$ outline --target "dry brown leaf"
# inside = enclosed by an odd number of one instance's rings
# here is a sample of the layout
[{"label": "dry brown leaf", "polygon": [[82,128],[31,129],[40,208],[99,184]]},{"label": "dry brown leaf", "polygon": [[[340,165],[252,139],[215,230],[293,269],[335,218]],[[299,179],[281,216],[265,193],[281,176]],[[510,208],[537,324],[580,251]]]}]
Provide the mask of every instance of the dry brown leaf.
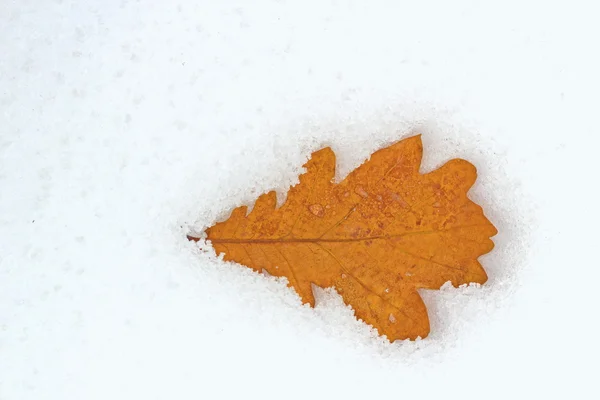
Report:
[{"label": "dry brown leaf", "polygon": [[369,160],[352,172],[339,184],[334,183],[335,155],[329,147],[312,154],[297,185],[291,188],[283,205],[276,209],[276,192],[261,195],[248,215],[246,206],[236,208],[228,219],[207,229],[206,234],[217,253],[224,253],[224,260],[237,262],[260,272],[264,269],[273,276],[285,276],[306,304],[315,305],[311,284],[323,287],[334,287],[355,311],[357,317],[370,324],[390,340],[424,337],[430,332],[427,310],[416,289],[439,289],[447,280],[456,286],[467,283],[484,283],[488,277],[476,258],[492,250],[494,244],[489,238],[498,232],[484,215],[481,207],[468,199],[467,192],[476,180],[476,168],[468,162],[460,159],[451,160],[434,172],[419,174],[422,152],[420,135],[406,139],[374,153]]}]

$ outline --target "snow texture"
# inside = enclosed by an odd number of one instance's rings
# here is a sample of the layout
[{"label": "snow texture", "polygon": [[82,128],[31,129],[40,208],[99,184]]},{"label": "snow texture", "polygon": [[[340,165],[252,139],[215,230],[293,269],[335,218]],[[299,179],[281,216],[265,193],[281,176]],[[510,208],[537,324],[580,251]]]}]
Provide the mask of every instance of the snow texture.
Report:
[{"label": "snow texture", "polygon": [[[448,398],[589,397],[598,390],[593,365],[599,357],[597,297],[598,271],[598,170],[600,67],[596,2],[354,1],[58,1],[0,1],[0,400],[39,399],[362,398]],[[261,193],[275,188],[283,200],[311,152],[330,145],[338,156],[338,180],[363,162],[373,151],[416,132],[423,133],[425,153],[422,171],[430,171],[453,157],[467,158],[477,166],[480,178],[469,194],[498,228],[495,251],[481,258],[491,278],[486,285],[423,293],[432,321],[432,334],[425,341],[388,343],[354,316],[331,289],[317,289],[318,307],[302,306],[298,297],[282,280],[254,273],[184,239],[187,232],[201,230],[226,217],[233,207],[250,203]]]}]

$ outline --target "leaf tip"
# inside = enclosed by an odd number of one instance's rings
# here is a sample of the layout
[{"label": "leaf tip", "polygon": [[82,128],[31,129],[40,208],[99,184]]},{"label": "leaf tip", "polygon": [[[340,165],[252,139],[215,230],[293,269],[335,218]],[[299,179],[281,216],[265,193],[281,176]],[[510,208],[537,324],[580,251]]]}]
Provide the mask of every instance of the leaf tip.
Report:
[{"label": "leaf tip", "polygon": [[335,162],[335,154],[332,149],[331,147],[326,147],[312,153],[309,161],[324,162],[329,162],[333,161],[334,164]]},{"label": "leaf tip", "polygon": [[312,153],[309,160],[303,166],[309,171],[314,171],[312,172],[320,171],[321,176],[327,179],[332,179],[335,174],[336,159],[335,155],[333,151],[329,146],[319,150]]},{"label": "leaf tip", "polygon": [[421,148],[421,150],[423,146],[422,141],[422,135],[421,133],[417,133],[417,134],[408,137],[402,140],[404,141],[411,142],[416,146]]},{"label": "leaf tip", "polygon": [[461,188],[467,191],[473,186],[477,178],[477,168],[471,163],[463,159],[457,158],[449,161],[437,170],[432,172],[432,174],[437,173],[442,175],[444,180],[448,185]]}]

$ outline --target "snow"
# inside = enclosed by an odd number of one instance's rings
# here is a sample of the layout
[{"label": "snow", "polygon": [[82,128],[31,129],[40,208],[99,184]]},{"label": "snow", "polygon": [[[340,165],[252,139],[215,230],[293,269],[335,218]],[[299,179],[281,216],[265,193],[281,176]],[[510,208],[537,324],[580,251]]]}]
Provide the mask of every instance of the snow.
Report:
[{"label": "snow", "polygon": [[[592,367],[599,357],[596,285],[600,277],[596,252],[599,217],[597,201],[598,95],[600,88],[595,2],[431,2],[260,1],[252,3],[179,0],[173,2],[93,1],[24,1],[0,3],[0,399],[50,399],[349,398],[416,397],[504,398],[525,395],[587,397],[597,390]],[[256,274],[185,241],[185,233],[212,225],[237,205],[250,204],[261,193],[275,188],[282,200],[312,151],[330,145],[337,155],[339,180],[376,150],[415,132],[423,133],[425,155],[422,171],[430,171],[452,157],[464,157],[478,166],[479,178],[470,195],[499,229],[493,252],[480,258],[491,278],[485,285],[423,293],[432,321],[432,334],[422,341],[388,343],[354,316],[331,289],[317,289],[317,308],[310,309],[279,279]]]}]

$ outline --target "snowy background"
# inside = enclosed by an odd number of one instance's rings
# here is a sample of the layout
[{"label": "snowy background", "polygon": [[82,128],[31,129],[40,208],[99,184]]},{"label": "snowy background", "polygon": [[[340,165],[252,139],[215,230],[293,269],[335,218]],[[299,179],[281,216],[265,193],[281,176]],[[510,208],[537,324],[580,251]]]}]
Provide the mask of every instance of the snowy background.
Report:
[{"label": "snowy background", "polygon": [[[597,392],[598,326],[598,170],[600,67],[596,2],[456,1],[254,1],[83,1],[0,0],[0,400],[53,399],[356,398],[511,398],[515,395],[590,397]],[[330,145],[338,156],[338,180],[378,149],[416,132],[423,134],[425,153],[422,171],[430,171],[454,156],[468,159],[478,167],[479,179],[470,194],[499,230],[494,251],[480,259],[491,277],[487,285],[423,293],[432,321],[432,333],[425,341],[388,343],[359,321],[332,291],[319,290],[316,310],[305,307],[285,283],[220,260],[184,239],[187,232],[210,226],[239,204],[249,204],[261,193],[275,188],[283,199],[311,152]]]}]

